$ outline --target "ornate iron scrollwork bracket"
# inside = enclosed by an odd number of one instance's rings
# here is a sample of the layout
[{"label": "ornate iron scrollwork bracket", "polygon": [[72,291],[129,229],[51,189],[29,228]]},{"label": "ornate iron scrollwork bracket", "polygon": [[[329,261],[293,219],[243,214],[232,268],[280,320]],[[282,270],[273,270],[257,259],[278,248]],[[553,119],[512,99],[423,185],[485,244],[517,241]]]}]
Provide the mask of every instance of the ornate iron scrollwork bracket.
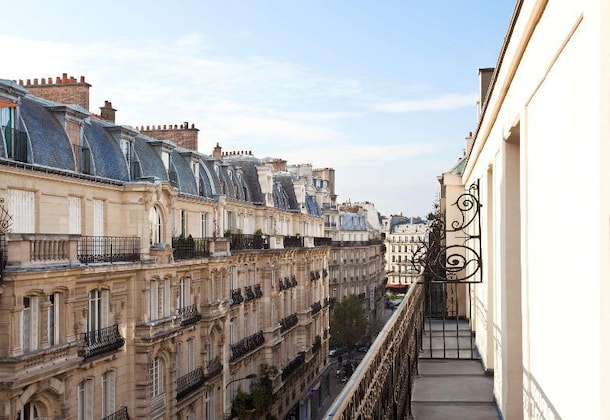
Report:
[{"label": "ornate iron scrollwork bracket", "polygon": [[0,282],[2,281],[4,269],[6,265],[7,259],[7,246],[6,241],[5,234],[11,232],[12,228],[12,218],[6,209],[4,205],[4,198],[0,198]]},{"label": "ornate iron scrollwork bracket", "polygon": [[[482,283],[481,233],[479,187],[478,182],[473,184],[452,204],[451,209],[456,208],[458,212],[446,210],[446,214],[438,214],[429,226],[425,239],[419,244],[411,260],[411,264],[418,272],[423,266],[426,279],[431,282],[456,283]],[[445,219],[447,215],[456,219],[447,224]]]},{"label": "ornate iron scrollwork bracket", "polygon": [[12,218],[6,209],[4,205],[4,198],[0,197],[0,235],[2,235],[11,232],[12,224]]}]

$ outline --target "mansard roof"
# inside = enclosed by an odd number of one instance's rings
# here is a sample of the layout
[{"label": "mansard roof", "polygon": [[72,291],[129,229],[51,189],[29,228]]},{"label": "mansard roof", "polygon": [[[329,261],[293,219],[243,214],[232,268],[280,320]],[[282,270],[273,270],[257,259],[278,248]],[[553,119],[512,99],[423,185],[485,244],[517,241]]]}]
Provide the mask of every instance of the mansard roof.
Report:
[{"label": "mansard roof", "polygon": [[127,167],[127,162],[120,148],[118,142],[114,141],[106,130],[102,121],[89,118],[84,121],[83,128],[86,143],[91,151],[91,156],[94,168],[93,169],[95,175],[122,181],[130,181],[129,170]]},{"label": "mansard roof", "polygon": [[21,99],[20,110],[20,114],[29,138],[29,144],[31,148],[31,153],[30,157],[33,163],[40,165],[52,167],[71,171],[75,171],[75,164],[74,153],[67,135],[61,124],[54,116],[50,110],[44,106],[50,104],[37,99],[29,95]]},{"label": "mansard roof", "polygon": [[[259,180],[258,167],[267,165],[250,153],[223,156],[222,160],[180,147],[168,140],[158,140],[129,127],[122,127],[98,117],[78,105],[61,104],[37,97],[29,93],[24,88],[9,80],[0,80],[0,88],[16,106],[14,127],[25,141],[27,153],[16,156],[14,150],[10,156],[3,141],[0,141],[0,160],[15,161],[45,170],[53,170],[68,175],[115,183],[168,181],[182,193],[213,199],[220,195],[236,200],[262,205],[266,202]],[[301,212],[301,204],[297,201],[294,186],[295,177],[287,172],[275,172],[273,176],[273,201],[276,208],[289,211]],[[312,192],[306,192],[304,206],[309,215],[321,216],[322,212]],[[78,121],[82,128],[81,138],[70,138],[66,126],[68,121]],[[132,148],[128,154],[124,149],[122,139],[131,140]],[[163,151],[170,154],[168,169],[164,166]]]}]

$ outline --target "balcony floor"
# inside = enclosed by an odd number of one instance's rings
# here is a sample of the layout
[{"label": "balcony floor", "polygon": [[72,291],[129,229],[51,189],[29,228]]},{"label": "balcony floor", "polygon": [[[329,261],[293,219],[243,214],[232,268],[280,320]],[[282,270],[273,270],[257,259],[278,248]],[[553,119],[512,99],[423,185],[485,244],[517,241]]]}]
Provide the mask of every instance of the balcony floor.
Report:
[{"label": "balcony floor", "polygon": [[[419,365],[419,376],[415,380],[412,403],[412,414],[418,420],[444,420],[448,419],[493,420],[500,419],[493,397],[493,376],[486,374],[475,347],[471,349],[470,335],[466,321],[446,321],[443,328],[442,321],[435,320],[430,323],[426,322],[426,328],[423,338],[423,350],[420,354]],[[426,358],[429,354],[439,358]],[[460,359],[454,358],[459,354]],[[459,342],[459,351],[456,349]]]}]

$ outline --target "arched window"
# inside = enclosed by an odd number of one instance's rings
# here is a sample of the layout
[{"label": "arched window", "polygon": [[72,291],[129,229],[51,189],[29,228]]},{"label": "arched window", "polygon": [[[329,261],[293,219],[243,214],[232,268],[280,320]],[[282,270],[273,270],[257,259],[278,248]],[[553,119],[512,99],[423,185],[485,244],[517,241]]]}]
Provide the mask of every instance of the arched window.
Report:
[{"label": "arched window", "polygon": [[159,244],[163,242],[162,231],[162,222],[161,215],[157,207],[153,206],[150,210],[149,215],[150,239],[150,245]]}]

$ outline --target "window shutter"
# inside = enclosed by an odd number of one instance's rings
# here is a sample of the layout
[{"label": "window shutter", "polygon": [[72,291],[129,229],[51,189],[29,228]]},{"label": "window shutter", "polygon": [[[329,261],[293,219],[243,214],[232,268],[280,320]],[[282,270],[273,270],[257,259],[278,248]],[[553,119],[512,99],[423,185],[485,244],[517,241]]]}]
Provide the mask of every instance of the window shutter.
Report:
[{"label": "window shutter", "polygon": [[184,374],[183,369],[183,347],[181,342],[179,342],[178,344],[177,342],[176,353],[176,377],[178,378],[182,376]]},{"label": "window shutter", "polygon": [[12,231],[16,233],[35,233],[35,197],[34,192],[30,191],[14,190],[9,190],[9,212],[12,217]]},{"label": "window shutter", "polygon": [[158,311],[158,286],[157,281],[150,281],[150,287],[149,294],[150,292],[149,313],[149,321],[156,320]]},{"label": "window shutter", "polygon": [[38,330],[39,304],[38,297],[34,297],[30,299],[32,304],[31,307],[31,335],[30,333],[31,339],[31,350],[35,350],[38,349]]},{"label": "window shutter", "polygon": [[100,312],[101,312],[100,324],[101,329],[109,326],[108,312],[109,310],[109,294],[110,294],[109,290],[102,290],[101,293],[101,308]]},{"label": "window shutter", "polygon": [[30,351],[31,317],[31,309],[29,305],[31,305],[30,298],[24,298],[24,306],[27,305],[22,312],[22,347],[23,351]]},{"label": "window shutter", "polygon": [[163,284],[164,285],[164,289],[163,291],[164,295],[163,302],[163,316],[166,317],[170,315],[170,280],[166,279]]},{"label": "window shutter", "polygon": [[188,368],[188,372],[192,372],[195,368],[195,360],[194,341],[195,340],[191,339],[187,341],[187,354]]},{"label": "window shutter", "polygon": [[93,420],[93,380],[86,380],[85,383],[85,420]]},{"label": "window shutter", "polygon": [[68,226],[70,234],[81,234],[81,199],[77,197],[68,197],[69,211],[69,226]]}]

